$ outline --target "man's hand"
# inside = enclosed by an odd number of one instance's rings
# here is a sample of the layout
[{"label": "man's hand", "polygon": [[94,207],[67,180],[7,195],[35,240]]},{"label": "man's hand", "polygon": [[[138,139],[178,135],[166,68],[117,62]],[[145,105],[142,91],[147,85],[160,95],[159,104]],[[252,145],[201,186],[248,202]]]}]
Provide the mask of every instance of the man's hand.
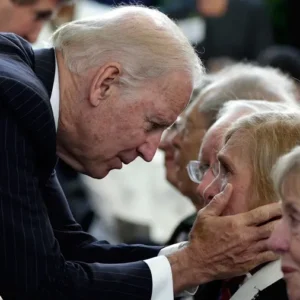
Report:
[{"label": "man's hand", "polygon": [[277,259],[277,256],[272,252],[268,250],[267,241],[268,237],[270,236],[277,221],[281,216],[281,210],[279,202],[263,206],[248,212],[232,216],[224,216],[220,217],[227,204],[232,192],[232,187],[229,183],[223,192],[215,196],[213,200],[204,208],[199,213],[190,234],[190,242],[188,246],[182,250],[168,257],[172,270],[174,286],[174,292],[177,293],[184,289],[208,282],[213,280],[229,278],[243,274],[257,266],[263,263]]}]

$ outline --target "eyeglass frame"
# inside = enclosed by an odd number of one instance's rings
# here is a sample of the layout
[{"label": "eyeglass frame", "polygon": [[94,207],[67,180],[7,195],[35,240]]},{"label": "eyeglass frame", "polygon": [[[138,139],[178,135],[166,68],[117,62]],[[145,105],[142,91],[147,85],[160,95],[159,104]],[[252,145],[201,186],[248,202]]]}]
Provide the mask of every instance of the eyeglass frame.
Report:
[{"label": "eyeglass frame", "polygon": [[216,177],[218,176],[220,168],[219,161],[217,160],[213,165],[208,167],[204,170],[202,170],[201,175],[202,176],[197,175],[199,176],[196,175],[194,170],[198,170],[200,173],[201,169],[201,162],[197,160],[191,160],[187,165],[186,167],[190,180],[197,184],[201,183],[205,173],[210,169],[212,170],[212,174]]}]

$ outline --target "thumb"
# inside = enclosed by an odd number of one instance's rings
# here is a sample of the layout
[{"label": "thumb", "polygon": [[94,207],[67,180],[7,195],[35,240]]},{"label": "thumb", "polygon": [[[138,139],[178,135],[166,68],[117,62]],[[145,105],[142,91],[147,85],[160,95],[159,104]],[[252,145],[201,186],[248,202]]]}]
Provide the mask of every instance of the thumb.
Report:
[{"label": "thumb", "polygon": [[204,209],[203,213],[207,215],[214,216],[220,216],[224,210],[227,205],[232,193],[232,186],[231,184],[227,184],[224,190],[218,194],[214,196],[214,197],[211,201]]}]

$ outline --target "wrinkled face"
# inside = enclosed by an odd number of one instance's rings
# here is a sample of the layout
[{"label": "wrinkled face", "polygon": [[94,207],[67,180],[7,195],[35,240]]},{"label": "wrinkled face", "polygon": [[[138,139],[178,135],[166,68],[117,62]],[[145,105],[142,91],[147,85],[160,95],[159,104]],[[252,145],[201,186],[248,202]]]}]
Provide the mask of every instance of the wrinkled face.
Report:
[{"label": "wrinkled face", "polygon": [[[208,121],[205,115],[197,110],[200,104],[196,103],[183,114],[181,119],[179,119],[178,130],[176,135],[173,139],[173,144],[175,148],[175,162],[177,167],[177,171],[178,187],[183,194],[191,198],[197,197],[196,189],[198,185],[190,180],[186,167],[190,160],[194,160],[196,159],[204,136],[208,127]],[[198,209],[202,208],[202,203],[198,203]]]},{"label": "wrinkled face", "polygon": [[160,149],[164,152],[165,158],[164,164],[165,166],[166,177],[169,183],[171,183],[174,187],[178,188],[177,173],[177,168],[174,160],[175,148],[172,143],[172,141],[174,137],[177,133],[175,126],[173,125],[171,128],[165,131],[159,145],[159,149]]},{"label": "wrinkled face", "polygon": [[206,189],[214,180],[218,174],[219,170],[219,163],[217,157],[218,152],[221,150],[222,146],[223,136],[226,129],[224,123],[219,126],[216,124],[211,127],[206,133],[201,146],[199,154],[199,161],[200,165],[199,169],[201,170],[201,179],[199,184],[197,187],[197,191],[201,198],[204,199],[204,193]]},{"label": "wrinkled face", "polygon": [[228,182],[233,185],[233,191],[227,207],[223,213],[223,215],[232,215],[247,211],[258,206],[258,200],[253,198],[252,189],[253,189],[252,182],[252,171],[250,157],[247,143],[240,141],[245,138],[238,130],[227,142],[220,151],[217,156],[218,162],[215,172],[216,176],[210,184],[206,186],[205,184],[199,186],[198,191],[203,197],[206,204],[212,200],[214,196],[221,192],[225,187]]},{"label": "wrinkled face", "polygon": [[101,100],[99,107],[92,109],[87,108],[81,109],[78,124],[76,140],[71,141],[72,147],[77,143],[78,150],[69,149],[70,152],[75,151],[76,158],[80,163],[82,167],[81,171],[93,177],[102,178],[107,175],[110,170],[115,169],[120,169],[123,163],[127,164],[131,162],[139,156],[149,163],[151,161],[158,147],[161,137],[163,131],[173,123],[186,106],[189,100],[192,90],[192,84],[187,80],[183,81],[182,79],[187,77],[185,73],[179,72],[167,75],[161,79],[156,79],[151,81],[141,88],[136,88],[136,93],[133,94],[131,98],[122,96],[123,90],[120,88],[113,88],[108,98]]},{"label": "wrinkled face", "polygon": [[289,174],[287,178],[284,180],[282,188],[283,194],[283,216],[280,222],[273,232],[268,242],[271,249],[281,255],[282,269],[287,284],[289,299],[294,300],[300,300],[300,179],[299,172],[296,171]]},{"label": "wrinkled face", "polygon": [[5,32],[11,32],[16,34],[22,37],[32,43],[35,42],[41,29],[45,22],[49,20],[56,8],[58,1],[56,0],[37,0],[36,4],[21,5],[15,4],[10,1],[12,0],[2,0],[0,6],[0,31]]}]

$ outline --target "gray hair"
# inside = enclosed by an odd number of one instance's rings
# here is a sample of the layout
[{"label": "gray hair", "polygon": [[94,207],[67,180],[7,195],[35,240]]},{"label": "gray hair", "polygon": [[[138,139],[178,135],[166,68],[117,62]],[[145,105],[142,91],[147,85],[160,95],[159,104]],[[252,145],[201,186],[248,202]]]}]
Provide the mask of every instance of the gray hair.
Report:
[{"label": "gray hair", "polygon": [[215,75],[214,82],[203,90],[200,96],[204,99],[199,109],[202,112],[217,112],[222,107],[224,103],[230,100],[236,100],[243,99],[250,100],[254,99],[261,100],[265,100],[275,102],[280,102],[290,104],[296,104],[297,90],[293,80],[288,77],[277,69],[261,67],[249,64],[241,63],[225,68]]},{"label": "gray hair", "polygon": [[186,71],[193,81],[195,87],[204,71],[202,64],[198,56],[186,37],[175,23],[164,14],[155,9],[152,9],[140,6],[122,6],[113,9],[100,17],[74,21],[66,24],[59,28],[52,36],[52,41],[55,48],[61,51],[67,66],[71,72],[80,74],[96,66],[100,66],[110,61],[114,61],[119,62],[122,66],[122,75],[119,82],[127,86],[137,86],[140,82],[150,78],[155,78],[163,75],[171,71]]},{"label": "gray hair", "polygon": [[292,172],[300,169],[300,146],[296,146],[288,153],[280,157],[277,161],[272,170],[272,178],[275,190],[280,197],[283,198],[282,187],[282,185],[284,181],[287,177]]},{"label": "gray hair", "polygon": [[216,119],[220,119],[225,117],[229,115],[247,112],[248,111],[255,113],[263,112],[282,111],[291,112],[300,109],[298,105],[294,104],[279,103],[260,100],[231,100],[227,102],[223,105],[223,106],[219,111]]}]

